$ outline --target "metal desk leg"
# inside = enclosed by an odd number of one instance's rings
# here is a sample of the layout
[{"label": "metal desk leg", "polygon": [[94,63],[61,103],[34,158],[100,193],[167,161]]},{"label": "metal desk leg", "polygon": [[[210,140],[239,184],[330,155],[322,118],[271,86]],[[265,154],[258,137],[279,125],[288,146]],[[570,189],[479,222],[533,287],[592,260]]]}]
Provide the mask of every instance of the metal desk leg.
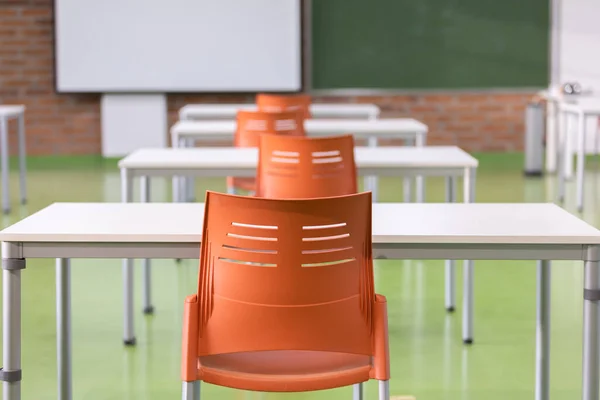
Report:
[{"label": "metal desk leg", "polygon": [[[405,176],[403,182],[403,190],[404,196],[403,194],[404,200],[403,198],[404,203],[410,203],[413,201],[412,188],[412,183],[414,178],[411,176]],[[414,142],[410,139],[405,139],[404,142],[405,146],[412,146]]]},{"label": "metal desk leg", "polygon": [[[455,289],[456,285],[455,278],[456,260],[445,260],[445,307],[448,312],[453,312],[455,309],[455,297],[456,299]],[[446,178],[446,202],[452,203],[456,201],[456,179],[453,175]]]},{"label": "metal desk leg", "polygon": [[9,171],[9,161],[8,138],[8,126],[6,117],[2,117],[0,120],[0,154],[2,189],[2,204],[3,212],[6,214],[10,213]]},{"label": "metal desk leg", "polygon": [[568,120],[569,122],[569,117],[566,113],[560,112],[560,128],[558,134],[557,164],[558,186],[558,202],[563,203],[565,199],[565,187],[566,183],[565,170],[566,155],[565,148],[565,144],[567,140],[567,131],[569,127]]},{"label": "metal desk leg", "polygon": [[[180,176],[179,179],[179,189],[178,187],[179,197],[178,202],[187,202],[187,195],[188,191],[187,188],[188,178],[184,176]],[[180,144],[179,145],[180,148],[186,148],[187,140],[186,138],[183,138],[179,140]]]},{"label": "metal desk leg", "polygon": [[[421,176],[417,176],[416,179],[416,202],[421,203],[425,201],[426,194],[425,183],[425,177]],[[416,144],[415,142],[416,147],[424,147],[426,144],[426,137],[424,133],[422,133],[416,136]]]},{"label": "metal desk leg", "polygon": [[589,246],[586,252],[584,268],[584,290],[583,319],[583,361],[582,400],[600,400],[600,350],[599,346],[600,324],[600,246]]},{"label": "metal desk leg", "polygon": [[[134,271],[133,269],[134,259],[123,259],[122,264],[123,290],[123,305],[124,309],[123,312],[124,324],[123,341],[125,345],[135,345],[136,341],[134,331],[134,300],[133,296],[134,286]],[[122,202],[127,203],[132,201],[133,195],[133,177],[127,169],[121,168],[121,192]]]},{"label": "metal desk leg", "polygon": [[403,181],[403,186],[404,200],[403,198],[404,203],[411,203],[412,201],[412,177],[405,177]]},{"label": "metal desk leg", "polygon": [[18,119],[18,134],[19,156],[20,183],[21,199],[21,204],[26,204],[27,200],[26,177],[26,149],[25,130],[24,113],[21,113]]},{"label": "metal desk leg", "polygon": [[567,126],[567,130],[565,133],[565,138],[566,138],[563,149],[565,156],[564,170],[565,178],[568,180],[572,179],[574,170],[573,167],[574,150],[573,147],[573,116],[577,116],[576,114],[568,113],[564,115],[568,119]]},{"label": "metal desk leg", "polygon": [[58,400],[72,400],[72,366],[71,345],[72,341],[71,326],[71,300],[70,296],[71,290],[70,263],[70,259],[62,258],[56,259],[56,296],[57,342]]},{"label": "metal desk leg", "polygon": [[[184,195],[181,191],[181,184],[180,182],[182,178],[178,176],[173,176],[172,181],[172,202],[180,202]],[[183,142],[178,135],[172,135],[172,146],[176,148],[182,147]]]},{"label": "metal desk leg", "polygon": [[[372,201],[377,203],[378,199],[378,176],[368,176],[364,178],[364,182],[365,190],[372,192]],[[368,147],[378,147],[378,139],[375,137],[369,137],[368,142]]]},{"label": "metal desk leg", "polygon": [[16,244],[3,242],[2,245],[3,306],[2,304],[3,316],[3,365],[0,371],[0,380],[3,384],[3,400],[21,400],[21,382],[22,378],[21,363],[21,270],[25,268],[26,264],[25,259],[21,258],[21,253],[19,248]]},{"label": "metal desk leg", "polygon": [[[185,177],[186,198],[185,199],[186,202],[195,202],[195,181],[196,181],[195,177]],[[185,143],[185,147],[189,147],[191,148],[195,147],[195,140],[192,138],[188,138]]]},{"label": "metal desk leg", "polygon": [[546,128],[546,134],[545,168],[548,173],[554,173],[556,170],[557,161],[556,157],[557,153],[557,132],[558,130],[557,123],[558,105],[553,101],[549,100],[547,101]]},{"label": "metal desk leg", "polygon": [[550,326],[551,278],[551,266],[550,261],[546,260],[538,261],[537,272],[537,312],[536,335],[536,365],[535,400],[549,400],[550,364]]},{"label": "metal desk leg", "polygon": [[[474,264],[472,260],[465,260],[463,268],[463,342],[466,344],[472,344],[474,337],[473,333],[474,291]],[[476,169],[465,168],[463,192],[464,203],[471,203],[475,201],[475,191]]]},{"label": "metal desk leg", "polygon": [[[143,310],[144,314],[152,314],[154,311],[154,307],[152,306],[151,295],[151,259],[142,259],[143,283]],[[150,177],[146,176],[142,176],[140,179],[141,188],[141,202],[151,202],[150,187]]]},{"label": "metal desk leg", "polygon": [[584,183],[585,161],[585,145],[586,137],[585,122],[586,120],[584,112],[578,115],[577,143],[578,141],[577,155],[576,178],[576,186],[577,208],[579,212],[583,211],[584,195]]}]

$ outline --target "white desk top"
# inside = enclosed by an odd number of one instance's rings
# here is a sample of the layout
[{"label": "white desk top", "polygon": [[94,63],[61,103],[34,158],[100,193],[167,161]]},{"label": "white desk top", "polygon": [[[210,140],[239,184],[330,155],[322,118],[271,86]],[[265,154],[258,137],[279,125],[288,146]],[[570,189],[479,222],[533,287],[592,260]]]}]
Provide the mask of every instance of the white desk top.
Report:
[{"label": "white desk top", "polygon": [[25,109],[25,105],[0,105],[0,117],[10,118],[17,117],[24,113]]},{"label": "white desk top", "polygon": [[565,111],[578,112],[582,112],[588,114],[600,114],[600,97],[594,96],[575,97],[569,98],[565,97],[560,103],[560,109]]},{"label": "white desk top", "polygon": [[[408,244],[484,244],[492,245],[519,244],[600,244],[600,231],[554,204],[512,203],[503,204],[475,203],[468,204],[462,203],[374,203],[372,220],[373,243]],[[11,242],[41,242],[70,243],[74,242],[117,243],[195,243],[200,242],[203,222],[204,204],[200,203],[55,203],[1,231],[0,240]]]},{"label": "white desk top", "polygon": [[[386,134],[393,137],[399,133],[426,133],[428,129],[426,125],[416,120],[408,118],[394,118],[392,119],[378,119],[374,120],[352,119],[309,119],[305,121],[305,129],[308,135],[355,134]],[[179,121],[172,126],[170,133],[180,135],[207,135],[216,134],[232,136],[236,128],[236,122],[227,120],[197,121]]]},{"label": "white desk top", "polygon": [[[119,168],[138,169],[235,169],[250,169],[255,170],[258,162],[258,148],[208,147],[206,148],[156,148],[140,149],[135,151],[119,161]],[[459,148],[454,146],[402,147],[355,147],[355,161],[358,168],[473,168],[478,166],[478,160]]]},{"label": "white desk top", "polygon": [[[253,103],[247,103],[245,104],[190,104],[185,106],[180,109],[179,114],[181,119],[190,119],[229,118],[235,118],[238,110],[255,110],[257,106]],[[373,104],[330,104],[310,104],[310,111],[313,118],[334,117],[344,117],[367,118],[373,116],[377,116],[380,112],[380,108]]]}]

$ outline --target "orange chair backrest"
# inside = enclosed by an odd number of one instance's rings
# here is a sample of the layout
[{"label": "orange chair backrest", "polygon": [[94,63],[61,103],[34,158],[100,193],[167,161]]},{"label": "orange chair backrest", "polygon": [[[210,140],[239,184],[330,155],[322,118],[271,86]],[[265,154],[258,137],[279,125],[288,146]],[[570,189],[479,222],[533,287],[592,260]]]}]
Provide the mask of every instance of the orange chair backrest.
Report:
[{"label": "orange chair backrest", "polygon": [[337,196],[357,193],[358,189],[354,156],[354,141],[352,135],[321,138],[295,137],[282,137],[270,135],[260,138],[259,159],[257,174],[256,196],[271,198],[308,198]]},{"label": "orange chair backrest", "polygon": [[[280,112],[269,112],[261,111],[239,110],[236,119],[237,125],[234,137],[234,146],[239,147],[258,147],[259,143],[259,139],[263,134],[276,135],[283,135],[304,136],[304,118],[302,112],[298,110],[292,110]],[[227,177],[228,186],[253,191],[255,190],[255,178],[245,178]]]},{"label": "orange chair backrest", "polygon": [[237,112],[236,123],[237,123],[234,140],[235,147],[258,147],[259,143],[259,137],[263,134],[290,135],[295,136],[305,136],[302,113],[298,111],[269,112],[261,111],[241,110]]},{"label": "orange chair backrest", "polygon": [[373,274],[371,231],[371,192],[330,198],[285,200],[230,195],[207,191],[206,199],[198,284],[198,356],[249,351],[292,350],[328,351],[373,355],[373,309],[375,301]]},{"label": "orange chair backrest", "polygon": [[310,118],[311,116],[310,111],[311,97],[305,94],[289,95],[263,94],[257,94],[255,101],[259,110],[268,111],[302,110],[304,114],[304,118]]}]

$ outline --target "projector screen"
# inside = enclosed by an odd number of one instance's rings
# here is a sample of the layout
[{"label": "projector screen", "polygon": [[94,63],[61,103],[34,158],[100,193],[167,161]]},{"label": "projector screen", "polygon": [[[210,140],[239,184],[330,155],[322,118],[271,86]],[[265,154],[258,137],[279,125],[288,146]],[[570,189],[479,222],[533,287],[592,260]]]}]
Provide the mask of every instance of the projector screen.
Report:
[{"label": "projector screen", "polygon": [[300,0],[55,0],[56,88],[58,92],[109,92],[116,93],[159,92],[225,92],[296,91],[301,89],[301,31]]}]

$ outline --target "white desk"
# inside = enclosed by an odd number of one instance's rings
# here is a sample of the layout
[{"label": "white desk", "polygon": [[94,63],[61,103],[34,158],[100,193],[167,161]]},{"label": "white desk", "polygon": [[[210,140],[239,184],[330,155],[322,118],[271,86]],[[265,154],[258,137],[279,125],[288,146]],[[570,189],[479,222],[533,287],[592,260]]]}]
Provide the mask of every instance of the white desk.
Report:
[{"label": "white desk", "polygon": [[[388,119],[367,120],[357,119],[306,119],[304,126],[308,136],[320,137],[352,133],[356,139],[368,139],[372,137],[379,139],[404,139],[416,141],[418,147],[424,145],[428,129],[426,125],[416,120],[408,118],[392,118]],[[214,121],[178,121],[171,127],[171,139],[174,147],[186,147],[181,141],[183,139],[192,139],[196,141],[212,142],[217,141],[233,141],[237,122],[228,120]]]},{"label": "white desk", "polygon": [[586,119],[590,117],[600,118],[600,97],[579,97],[575,99],[566,99],[558,102],[559,111],[560,115],[559,119],[564,126],[560,126],[559,160],[564,168],[559,168],[559,200],[563,202],[565,194],[565,181],[567,177],[567,173],[571,170],[572,154],[570,146],[569,133],[570,135],[569,115],[575,116],[577,123],[576,134],[577,142],[576,155],[576,195],[577,207],[579,211],[583,211],[584,199],[584,179],[585,165]]},{"label": "white desk", "polygon": [[[179,176],[194,177],[255,177],[258,160],[258,148],[211,147],[209,148],[194,148],[140,149],[120,160],[118,164],[121,170],[123,202],[132,202],[134,178],[141,177],[141,201],[150,202],[150,177],[156,176],[169,177]],[[446,198],[448,202],[456,202],[456,177],[462,177],[464,193],[463,198],[465,202],[473,202],[475,194],[475,182],[478,160],[456,146],[441,146],[437,147],[355,147],[355,161],[359,175],[374,176],[439,176],[446,177]],[[446,287],[445,306],[449,312],[455,310],[455,261],[448,261],[446,267]],[[143,308],[146,313],[152,313],[150,260],[143,261]],[[463,337],[467,342],[472,341],[472,315],[469,311],[472,307],[468,307],[464,314],[466,321]],[[183,197],[173,185],[173,201],[181,202]],[[126,338],[133,337],[133,323],[126,330]],[[472,274],[472,264],[466,263],[465,275]]]},{"label": "white desk", "polygon": [[[352,134],[357,139],[368,139],[369,146],[376,147],[378,139],[403,139],[407,145],[414,144],[419,147],[425,146],[428,129],[426,125],[416,120],[408,118],[397,118],[393,119],[362,120],[358,119],[310,119],[305,121],[305,129],[308,136],[320,137],[347,134]],[[179,121],[171,127],[171,141],[173,147],[188,147],[193,145],[195,141],[211,142],[228,140],[233,141],[236,125],[236,121]],[[186,193],[188,200],[193,200],[190,191],[191,185],[186,186],[184,180],[176,178],[172,184],[180,186],[180,191]],[[424,185],[421,177],[416,177],[416,184],[417,200],[421,202],[424,195]],[[369,177],[365,182],[366,186],[372,190],[375,199],[377,199],[377,180],[373,177]],[[405,184],[405,193],[410,197],[410,180],[406,179]]]},{"label": "white desk", "polygon": [[[244,104],[190,104],[183,107],[179,110],[179,116],[180,120],[194,120],[207,119],[211,120],[218,119],[235,119],[239,110],[257,110],[257,105],[249,102]],[[344,103],[334,104],[322,104],[319,103],[310,105],[311,118],[356,118],[375,119],[379,117],[380,111],[379,107],[373,104],[348,104]]]},{"label": "white desk", "polygon": [[18,141],[20,180],[21,198],[21,203],[25,204],[27,196],[26,193],[26,156],[25,137],[24,116],[25,106],[21,105],[0,105],[0,149],[2,184],[2,209],[5,214],[9,213],[11,208],[10,204],[9,165],[8,126],[8,120],[14,118],[18,119]]},{"label": "white desk", "polygon": [[[536,399],[548,399],[549,384],[550,306],[550,260],[585,260],[583,339],[583,400],[598,400],[600,373],[599,333],[600,313],[600,231],[553,204],[386,204],[373,204],[372,222],[373,253],[376,258],[403,259],[441,259],[542,260],[538,265],[537,285],[536,362]],[[20,400],[21,368],[21,274],[28,258],[57,258],[57,321],[59,400],[71,400],[70,258],[198,258],[202,229],[204,204],[168,203],[129,204],[117,203],[59,203],[50,206],[1,231],[3,266],[3,400]],[[124,286],[131,292],[133,285],[133,265],[124,266]],[[133,304],[133,296],[126,299]]]},{"label": "white desk", "polygon": [[[222,147],[207,147],[205,148],[150,148],[137,150],[119,161],[119,165],[126,183],[132,184],[129,178],[136,176],[163,176],[224,177],[228,176],[245,177],[255,177],[258,160],[258,148]],[[355,147],[355,161],[359,175],[396,176],[415,176],[419,175],[448,176],[470,176],[478,165],[478,161],[473,157],[456,146],[405,147],[391,146],[387,147]],[[174,185],[173,199],[179,202],[183,201],[183,197]],[[468,180],[465,185],[471,185]]]}]

